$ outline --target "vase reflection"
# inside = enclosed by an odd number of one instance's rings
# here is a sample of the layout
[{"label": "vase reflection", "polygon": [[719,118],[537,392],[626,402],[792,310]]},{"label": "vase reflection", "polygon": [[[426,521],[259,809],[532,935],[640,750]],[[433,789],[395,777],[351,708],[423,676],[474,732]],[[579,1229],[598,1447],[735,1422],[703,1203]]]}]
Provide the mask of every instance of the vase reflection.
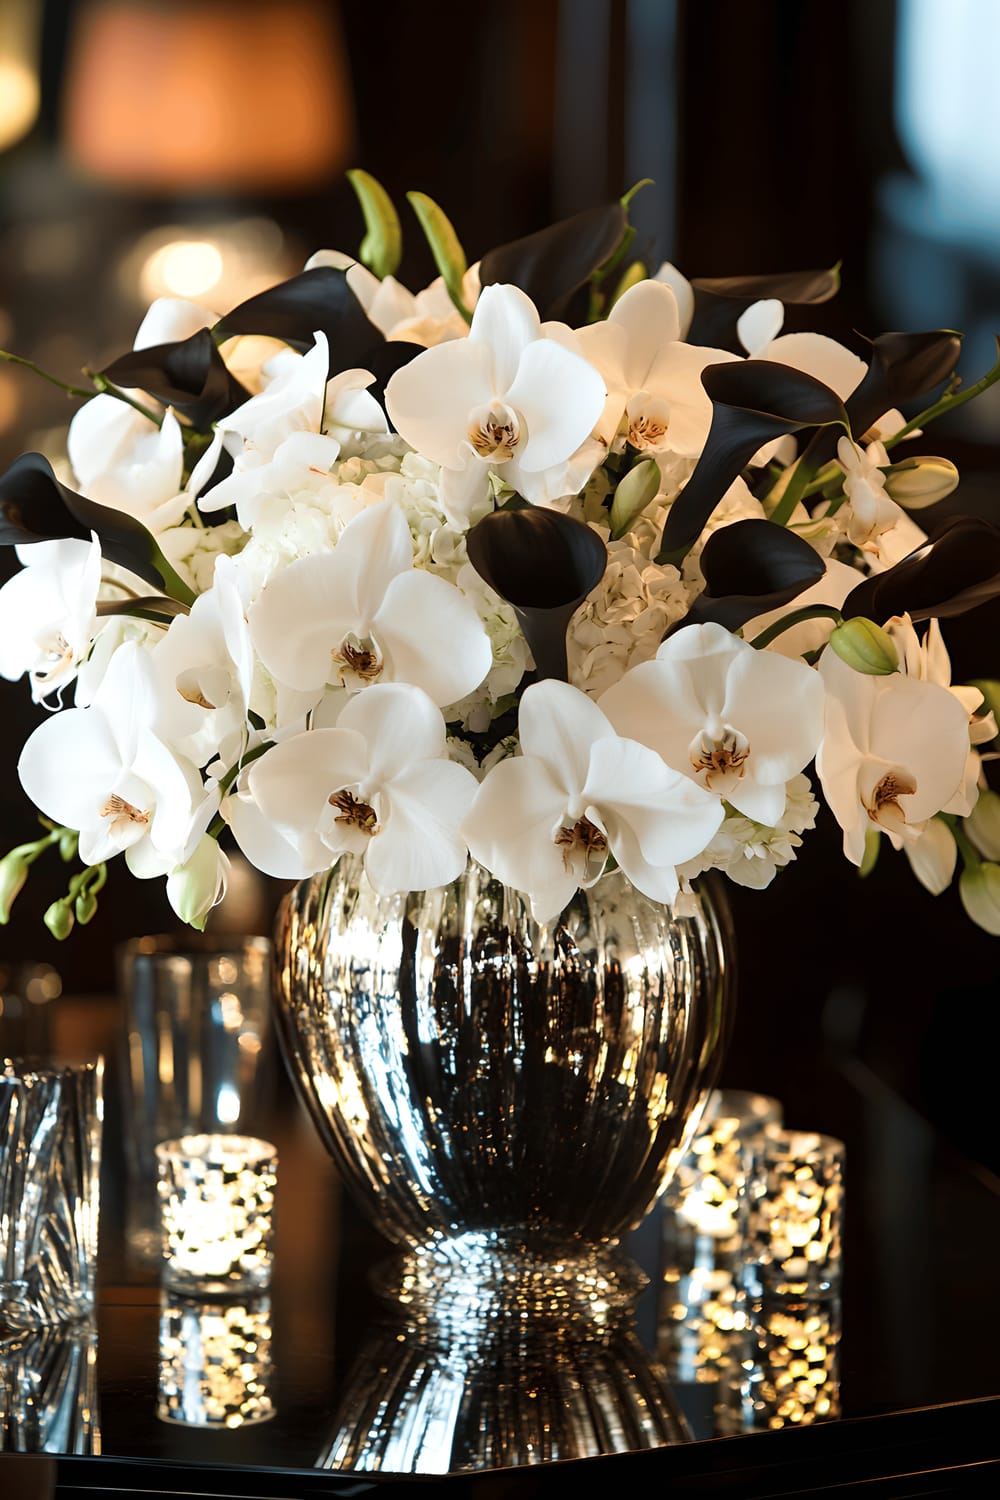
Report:
[{"label": "vase reflection", "polygon": [[84,1455],[99,1454],[101,1449],[97,1399],[97,1330],[91,1322],[80,1322],[69,1327],[49,1327],[0,1337],[0,1451]]},{"label": "vase reflection", "polygon": [[588,1258],[553,1275],[551,1265],[511,1263],[500,1273],[494,1251],[469,1245],[469,1268],[447,1285],[420,1265],[420,1254],[406,1256],[380,1277],[385,1311],[360,1352],[345,1385],[332,1436],[316,1466],[330,1469],[429,1474],[523,1465],[648,1449],[687,1439],[690,1434],[660,1366],[639,1341],[634,1324],[634,1300],[645,1278],[623,1257],[595,1278]]}]

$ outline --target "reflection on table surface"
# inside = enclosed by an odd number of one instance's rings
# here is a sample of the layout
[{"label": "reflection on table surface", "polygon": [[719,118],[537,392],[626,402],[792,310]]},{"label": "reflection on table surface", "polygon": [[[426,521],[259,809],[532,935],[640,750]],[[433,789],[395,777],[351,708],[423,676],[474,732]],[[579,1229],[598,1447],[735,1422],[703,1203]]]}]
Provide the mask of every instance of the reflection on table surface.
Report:
[{"label": "reflection on table surface", "polygon": [[982,1290],[1000,1229],[1000,1184],[952,1156],[918,1117],[859,1067],[825,1064],[789,1091],[785,1116],[795,1124],[796,1092],[809,1102],[808,1125],[840,1136],[847,1149],[843,1301],[758,1306],[736,1387],[720,1389],[697,1362],[668,1388],[656,1356],[661,1240],[656,1211],[625,1248],[651,1278],[636,1307],[625,1297],[597,1329],[551,1317],[513,1323],[440,1317],[378,1301],[371,1284],[372,1267],[390,1265],[395,1252],[370,1230],[344,1195],[312,1128],[281,1084],[269,1120],[252,1123],[279,1151],[275,1270],[267,1295],[198,1303],[161,1289],[157,1268],[131,1250],[126,1237],[125,1174],[112,1080],[104,1166],[98,1327],[38,1351],[31,1424],[19,1410],[32,1351],[9,1349],[0,1386],[0,1448],[243,1466],[395,1472],[469,1469],[685,1443],[727,1432],[835,1415],[838,1395],[844,1418],[995,1395],[1000,1309]]}]

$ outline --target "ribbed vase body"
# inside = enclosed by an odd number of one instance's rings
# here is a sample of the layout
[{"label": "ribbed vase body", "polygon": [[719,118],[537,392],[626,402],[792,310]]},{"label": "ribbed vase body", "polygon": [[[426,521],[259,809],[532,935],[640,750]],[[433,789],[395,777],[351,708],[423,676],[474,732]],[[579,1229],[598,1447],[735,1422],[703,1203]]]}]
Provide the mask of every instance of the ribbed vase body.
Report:
[{"label": "ribbed vase body", "polygon": [[275,955],[280,1033],[298,1086],[346,1180],[381,1231],[396,1243],[467,1261],[472,1246],[541,1258],[614,1242],[642,1218],[673,1169],[720,1062],[726,1031],[727,967],[724,906],[704,892],[684,899],[683,914],[650,902],[615,871],[575,898],[557,923],[542,927],[532,919],[527,901],[471,862],[463,878],[440,890],[386,897],[375,894],[357,861],[343,857],[333,871],[301,884],[287,897],[279,917]]}]

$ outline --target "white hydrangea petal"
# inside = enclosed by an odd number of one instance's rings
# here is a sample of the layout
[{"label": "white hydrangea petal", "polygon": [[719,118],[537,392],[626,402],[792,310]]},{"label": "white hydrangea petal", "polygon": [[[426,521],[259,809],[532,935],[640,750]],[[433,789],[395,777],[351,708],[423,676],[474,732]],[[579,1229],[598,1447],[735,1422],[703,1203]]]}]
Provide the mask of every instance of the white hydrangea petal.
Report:
[{"label": "white hydrangea petal", "polygon": [[378,833],[370,840],[365,857],[365,868],[372,885],[381,893],[430,889],[453,882],[466,868],[468,849],[458,829],[479,787],[474,776],[467,769],[442,759],[424,760],[396,774],[381,800],[384,822]]},{"label": "white hydrangea petal", "polygon": [[[394,578],[372,623],[372,634],[384,656],[386,681],[409,683],[423,690],[440,707],[454,703],[479,687],[493,666],[490,640],[474,606],[452,583],[424,571],[412,570]],[[414,630],[414,621],[419,621],[419,629]]]}]

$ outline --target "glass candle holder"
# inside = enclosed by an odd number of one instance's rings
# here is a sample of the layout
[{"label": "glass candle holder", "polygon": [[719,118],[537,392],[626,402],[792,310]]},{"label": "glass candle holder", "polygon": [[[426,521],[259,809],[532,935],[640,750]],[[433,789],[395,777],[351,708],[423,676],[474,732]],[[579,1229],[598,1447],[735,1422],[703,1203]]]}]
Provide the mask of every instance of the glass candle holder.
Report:
[{"label": "glass candle holder", "polygon": [[164,1422],[196,1427],[233,1429],[270,1420],[276,1412],[268,1389],[272,1378],[270,1304],[268,1297],[221,1303],[199,1302],[167,1295],[162,1302],[159,1335],[159,1376],[157,1417]]},{"label": "glass candle holder", "polygon": [[804,1299],[789,1296],[755,1301],[748,1306],[749,1348],[743,1371],[743,1402],[744,1430],[777,1429],[787,1426],[805,1426],[840,1416],[839,1358],[841,1326],[840,1298]]},{"label": "glass candle holder", "polygon": [[784,1295],[811,1297],[832,1295],[839,1287],[842,1267],[843,1143],[828,1136],[769,1127],[754,1154],[746,1192],[746,1226],[747,1286],[754,1295]]},{"label": "glass candle holder", "polygon": [[103,1059],[69,1067],[27,1058],[0,1060],[0,1324],[10,1329],[38,1328],[90,1317],[93,1309],[97,1260],[99,1215],[99,1177],[103,1119]]},{"label": "glass candle holder", "polygon": [[272,1261],[272,1231],[277,1165],[276,1147],[265,1141],[230,1135],[192,1135],[159,1144],[156,1149],[162,1230],[162,1279],[167,1286],[186,1293],[238,1294],[259,1290],[269,1283]]},{"label": "glass candle holder", "polygon": [[711,1095],[701,1124],[664,1197],[657,1352],[671,1379],[685,1383],[715,1383],[714,1430],[721,1436],[742,1430],[741,1371],[746,1352],[747,1322],[744,1309],[742,1201],[753,1144],[758,1143],[767,1124],[781,1123],[781,1104],[771,1097],[744,1091],[720,1090]]},{"label": "glass candle holder", "polygon": [[97,1331],[93,1321],[79,1321],[0,1336],[0,1452],[43,1453],[89,1455],[101,1453],[101,1446],[97,1399]]}]

